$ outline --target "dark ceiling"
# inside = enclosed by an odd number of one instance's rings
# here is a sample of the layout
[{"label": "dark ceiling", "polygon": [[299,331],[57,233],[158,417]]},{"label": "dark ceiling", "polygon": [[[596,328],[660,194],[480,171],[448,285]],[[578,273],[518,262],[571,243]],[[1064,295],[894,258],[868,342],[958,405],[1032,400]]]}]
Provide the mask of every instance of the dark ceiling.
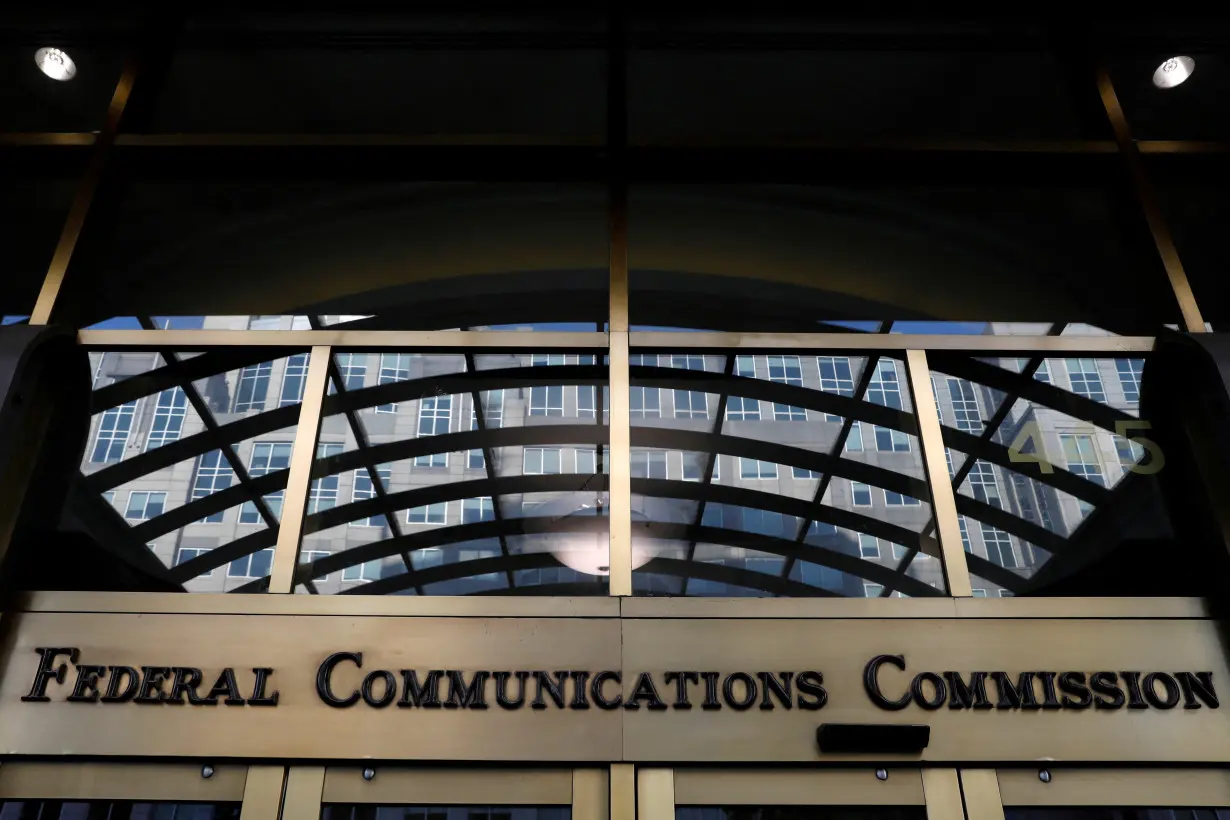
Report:
[{"label": "dark ceiling", "polygon": [[[859,17],[775,15],[767,5],[756,18],[631,13],[617,38],[604,14],[501,11],[464,3],[398,15],[356,9],[345,15],[211,11],[151,19],[68,13],[0,15],[0,100],[8,133],[99,131],[126,55],[141,54],[140,74],[68,281],[94,312],[119,311],[138,295],[149,313],[161,313],[151,271],[177,310],[192,308],[187,293],[209,265],[239,270],[302,235],[345,220],[364,222],[368,210],[413,214],[421,200],[390,205],[390,197],[435,181],[603,187],[614,171],[611,152],[629,143],[622,168],[634,185],[708,183],[717,202],[731,199],[723,184],[801,188],[790,196],[827,215],[816,236],[842,228],[836,218],[862,220],[898,258],[945,258],[938,248],[955,248],[988,282],[983,296],[941,318],[1080,320],[1087,309],[1153,324],[1175,319],[1151,242],[1114,154],[1061,146],[1112,139],[1094,84],[1093,63],[1106,62],[1136,139],[1229,141],[1230,24],[1213,19],[1108,18],[1055,20],[923,18],[880,3]],[[0,145],[0,239],[7,252],[0,307],[7,315],[30,310],[91,148]],[[1219,241],[1226,196],[1224,152],[1147,157],[1206,316],[1230,315],[1218,288],[1226,256]],[[79,76],[70,83],[51,83],[32,64],[34,47],[62,44],[78,62]],[[1198,59],[1190,82],[1163,94],[1149,84],[1153,66],[1176,49]],[[1037,315],[1056,306],[1015,292],[1009,305],[994,278],[1012,274],[1024,286],[1071,293],[1065,315]],[[329,253],[366,258],[401,232],[334,234]],[[703,219],[704,207],[646,230],[645,266],[656,271],[676,222]],[[138,145],[142,134],[237,135],[228,147]],[[263,236],[260,254],[248,257],[252,235],[286,218],[292,208],[314,214],[292,234]],[[826,272],[844,252],[815,241],[810,249],[818,293],[832,290]],[[321,145],[304,135],[393,135],[392,145]],[[713,253],[675,254],[680,273],[712,274]],[[917,299],[880,299],[871,269],[860,294],[890,313]],[[560,243],[560,227],[521,219],[529,238]],[[608,81],[611,53],[626,64],[626,98]],[[263,297],[226,302],[234,313],[274,309]],[[482,223],[470,223],[457,242],[488,242]],[[1039,151],[999,150],[1025,141],[1049,146]],[[177,267],[166,262],[187,249],[194,257]],[[638,239],[634,209],[631,258],[636,268]],[[496,263],[466,273],[501,273]],[[743,205],[760,208],[762,189]],[[767,235],[735,221],[746,236]]]}]

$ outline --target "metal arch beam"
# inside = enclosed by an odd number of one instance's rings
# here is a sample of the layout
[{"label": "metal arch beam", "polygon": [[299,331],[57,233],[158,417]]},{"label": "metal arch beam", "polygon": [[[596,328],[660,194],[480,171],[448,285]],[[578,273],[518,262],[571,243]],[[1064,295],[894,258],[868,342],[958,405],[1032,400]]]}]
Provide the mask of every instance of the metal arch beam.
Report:
[{"label": "metal arch beam", "polygon": [[[715,420],[711,433],[716,436],[721,436],[728,403],[729,391],[724,385],[719,397]],[[712,487],[712,479],[719,453],[709,450],[706,454],[706,468],[700,484],[707,488]],[[707,501],[707,497],[702,493],[698,503],[693,523],[693,527],[699,527],[703,520]],[[722,375],[732,379],[737,357],[735,353],[727,353]],[[691,562],[694,558],[697,542],[694,537],[689,542],[686,552],[686,561]],[[687,595],[688,577],[684,575],[680,594]]]},{"label": "metal arch beam", "polygon": [[[289,347],[282,351],[265,348],[218,348],[187,359],[181,359],[176,367],[166,365],[97,389],[92,392],[90,412],[94,414],[180,384],[182,380],[194,381],[219,375],[248,366],[270,361],[270,357],[279,358],[281,354],[289,355],[303,350]],[[166,348],[166,345],[154,345],[147,349]],[[98,349],[99,353],[125,352]]]},{"label": "metal arch beam", "polygon": [[779,597],[844,597],[829,590],[769,574],[741,568],[703,562],[658,557],[653,559],[641,568],[643,572],[680,577],[686,582],[692,579],[703,580],[754,589]]}]

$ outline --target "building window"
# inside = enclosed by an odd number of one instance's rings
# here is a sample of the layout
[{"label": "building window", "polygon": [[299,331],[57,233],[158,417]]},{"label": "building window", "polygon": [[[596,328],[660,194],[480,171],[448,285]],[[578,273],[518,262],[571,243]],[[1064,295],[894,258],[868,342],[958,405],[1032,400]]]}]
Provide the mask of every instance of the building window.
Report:
[{"label": "building window", "polygon": [[[849,357],[818,357],[817,361],[820,380],[820,387],[822,391],[849,397],[854,395],[854,385]],[[842,417],[831,414],[825,414],[825,421],[840,422]]]},{"label": "building window", "polygon": [[[1084,478],[1100,486],[1105,486],[1104,480],[1093,437],[1089,435],[1073,435],[1061,434],[1059,438],[1068,471]],[[1083,516],[1092,510],[1092,506],[1083,500],[1078,505]]]},{"label": "building window", "polygon": [[561,450],[557,448],[525,448],[523,452],[523,475],[534,475],[561,474]]},{"label": "building window", "polygon": [[259,364],[247,366],[240,371],[235,403],[233,409],[236,413],[252,411],[260,412],[264,410],[267,393],[272,370],[272,362],[264,362]]},{"label": "building window", "polygon": [[563,417],[564,413],[563,386],[553,385],[532,387],[530,393],[529,416],[537,416]]},{"label": "building window", "polygon": [[[410,368],[411,354],[397,353],[399,354],[381,354],[378,378],[378,386],[410,380]],[[397,412],[397,403],[381,404],[374,409],[376,413],[392,414]]]},{"label": "building window", "polygon": [[967,554],[973,552],[968,530],[968,523],[965,516],[958,516],[959,530],[964,550]]},{"label": "building window", "polygon": [[1008,598],[1015,597],[1015,593],[1005,589],[999,589],[998,594],[1000,598]]},{"label": "building window", "polygon": [[858,533],[860,558],[871,560],[878,560],[881,556],[878,538],[874,536],[864,533]]},{"label": "building window", "polygon": [[115,490],[109,491],[103,491],[102,496],[106,502],[114,507]]},{"label": "building window", "polygon": [[[584,475],[595,475],[599,472],[597,461],[597,449],[576,449],[575,454],[576,473]],[[602,473],[609,473],[610,458],[609,453],[609,448],[603,447]]]},{"label": "building window", "polygon": [[[308,511],[310,514],[335,507],[338,499],[339,474],[334,473],[313,481],[310,491]],[[317,459],[324,459],[340,454],[343,449],[342,443],[319,443],[317,450]]]},{"label": "building window", "polygon": [[146,450],[154,449],[179,439],[186,415],[187,400],[184,391],[178,387],[165,390],[158,394],[150,431],[146,443]]},{"label": "building window", "polygon": [[660,388],[652,388],[633,386],[630,390],[630,414],[632,419],[661,418],[660,393]]},{"label": "building window", "polygon": [[657,450],[633,450],[630,454],[631,477],[636,478],[667,479],[667,455],[665,451]]},{"label": "building window", "polygon": [[871,490],[869,485],[860,482],[850,481],[853,506],[872,506]]},{"label": "building window", "polygon": [[[289,442],[256,442],[254,446],[248,469],[250,478],[257,478],[281,470],[288,469],[293,445]],[[245,502],[241,508],[239,519],[239,524],[261,524],[263,520],[253,502]],[[280,518],[280,514],[284,491],[280,490],[263,498],[276,518]]]},{"label": "building window", "polygon": [[[683,390],[673,390],[675,418],[707,418],[707,395],[702,392]],[[674,368],[701,371],[705,370],[704,357],[699,355],[671,355],[670,360],[670,367]]]},{"label": "building window", "polygon": [[981,529],[988,560],[1002,567],[1010,569],[1017,568],[1019,565],[1009,536],[1001,530],[982,524]]},{"label": "building window", "polygon": [[1105,403],[1106,398],[1101,378],[1098,372],[1096,359],[1068,359],[1066,360],[1072,392],[1098,402]]},{"label": "building window", "polygon": [[974,387],[971,383],[963,379],[949,378],[947,382],[951,400],[950,404],[954,418],[956,428],[966,432],[976,434],[981,432],[983,424]]},{"label": "building window", "polygon": [[874,436],[876,443],[876,449],[881,452],[910,452],[910,444],[909,437],[906,433],[888,428],[873,425]]},{"label": "building window", "polygon": [[1117,373],[1121,383],[1125,401],[1128,405],[1138,405],[1140,396],[1140,386],[1144,363],[1144,359],[1115,359]]},{"label": "building window", "polygon": [[983,598],[987,597],[987,593],[986,589],[978,588],[974,588],[972,591],[972,597],[977,598]]},{"label": "building window", "polygon": [[[192,500],[206,497],[231,486],[234,476],[232,469],[220,450],[213,450],[201,456],[197,466],[196,475],[191,496]],[[197,523],[221,523],[224,519],[225,511],[217,511],[202,519]]]},{"label": "building window", "polygon": [[743,479],[776,479],[778,475],[777,463],[756,460],[740,457],[740,477]]},{"label": "building window", "polygon": [[253,553],[231,561],[228,567],[227,576],[234,578],[260,578],[270,575],[274,550],[270,548],[259,550]]},{"label": "building window", "polygon": [[496,520],[492,497],[480,497],[463,499],[462,524],[469,524]]},{"label": "building window", "polygon": [[1034,378],[1038,381],[1048,384],[1052,383],[1051,375],[1049,365],[1049,360],[1044,359],[1039,367],[1034,374]]},{"label": "building window", "polygon": [[163,514],[167,492],[139,491],[134,491],[129,494],[128,502],[124,516],[128,521],[145,521]]},{"label": "building window", "polygon": [[382,573],[382,559],[374,560],[351,566],[345,567],[343,571],[343,580],[348,581],[373,581],[380,580]]},{"label": "building window", "polygon": [[[566,354],[532,354],[531,359],[531,366],[561,366],[568,363]],[[573,363],[576,363],[575,356]]]},{"label": "building window", "polygon": [[[300,555],[300,564],[310,564],[328,557],[331,553],[327,551],[319,550],[303,550]],[[319,583],[328,581],[328,574],[311,579],[315,583]]]},{"label": "building window", "polygon": [[337,353],[336,358],[337,366],[343,387],[347,391],[353,391],[363,389],[367,371],[367,354],[361,353]]},{"label": "building window", "polygon": [[864,448],[862,429],[860,422],[855,421],[851,423],[850,430],[843,449],[847,452],[861,452]]},{"label": "building window", "polygon": [[873,598],[882,597],[884,589],[882,585],[869,582],[864,582],[864,596],[867,598]]},{"label": "building window", "polygon": [[[485,428],[489,430],[497,429],[502,426],[504,391],[500,390],[482,392],[481,397]],[[468,451],[467,460],[467,468],[472,469],[486,469],[483,452],[480,448]],[[474,411],[473,402],[471,402],[471,430],[478,430],[478,425],[477,415]]]},{"label": "building window", "polygon": [[284,406],[296,404],[302,401],[308,366],[309,354],[295,354],[288,358],[284,373],[279,406]]},{"label": "building window", "polygon": [[[769,380],[778,383],[799,386],[803,385],[800,360],[798,356],[782,356],[772,355],[767,357]],[[806,421],[806,409],[797,407],[774,403],[774,420],[785,421]]]},{"label": "building window", "polygon": [[[757,421],[761,419],[758,400],[734,395],[730,395],[727,400],[726,421]],[[734,375],[743,378],[755,378],[755,359],[751,356],[736,356]]]},{"label": "building window", "polygon": [[895,360],[882,358],[877,361],[867,392],[867,400],[885,407],[903,409],[899,378]]},{"label": "building window", "polygon": [[447,523],[447,501],[413,508],[407,510],[407,524],[419,524],[442,525]]},{"label": "building window", "polygon": [[968,474],[968,482],[974,497],[978,500],[998,508],[1002,508],[1001,500],[993,467],[986,462],[976,461]]},{"label": "building window", "polygon": [[885,503],[889,506],[920,506],[922,501],[911,496],[901,494],[885,489],[884,491]]},{"label": "building window", "polygon": [[1124,474],[1129,471],[1143,458],[1144,450],[1141,446],[1119,436],[1114,436],[1116,452],[1120,465],[1121,470]]},{"label": "building window", "polygon": [[[211,551],[211,548],[201,548],[181,547],[178,552],[176,566],[181,565]],[[201,578],[213,576],[213,569],[207,571],[194,576],[194,578]]]},{"label": "building window", "polygon": [[805,468],[794,466],[792,466],[792,477],[796,479],[814,479],[819,478],[820,474],[818,472]]},{"label": "building window", "polygon": [[[371,479],[368,469],[361,469],[354,472],[352,488],[352,501],[356,502],[377,497],[377,491]],[[354,526],[382,527],[387,523],[385,516],[381,515],[375,515],[350,522]],[[376,469],[377,476],[384,488],[387,492],[391,479],[391,467],[387,465],[378,465]]]},{"label": "building window", "polygon": [[135,400],[109,409],[104,412],[100,421],[90,459],[92,463],[106,463],[121,461],[130,434],[138,402]]},{"label": "building window", "polygon": [[[418,438],[446,434],[450,431],[452,408],[452,396],[432,396],[421,399],[419,409]],[[416,457],[414,463],[416,467],[448,467],[448,453],[433,453]]]},{"label": "building window", "polygon": [[905,558],[908,549],[904,546],[899,544],[893,543],[892,548],[893,560],[900,562]]}]

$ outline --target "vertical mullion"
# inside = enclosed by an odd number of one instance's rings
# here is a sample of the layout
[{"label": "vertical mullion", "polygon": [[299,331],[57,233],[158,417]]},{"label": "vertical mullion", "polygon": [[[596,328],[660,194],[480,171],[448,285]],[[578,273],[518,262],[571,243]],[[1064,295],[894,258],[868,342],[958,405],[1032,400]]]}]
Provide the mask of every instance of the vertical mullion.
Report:
[{"label": "vertical mullion", "polygon": [[312,470],[316,455],[324,399],[327,389],[327,379],[331,350],[329,346],[314,346],[311,351],[303,398],[292,452],[269,585],[269,593],[293,593],[293,578],[299,555],[300,542],[312,478]]},{"label": "vertical mullion", "polygon": [[120,121],[130,98],[137,72],[137,60],[133,56],[126,63],[114,91],[105,121],[95,140],[89,163],[79,184],[29,320],[32,325],[46,324],[50,322],[70,263],[101,182],[104,169],[118,130]]},{"label": "vertical mullion", "polygon": [[960,781],[962,793],[964,797],[967,820],[1004,820],[1005,816],[996,771],[993,769],[960,770]]},{"label": "vertical mullion", "polygon": [[637,818],[636,781],[636,766],[624,762],[610,765],[609,780],[609,820],[647,820],[647,818]]},{"label": "vertical mullion", "polygon": [[957,770],[950,768],[923,768],[922,778],[927,820],[967,820],[964,809],[960,782]]},{"label": "vertical mullion", "polygon": [[609,777],[607,771],[599,768],[580,768],[573,771],[572,808],[571,820],[610,820],[609,789]]},{"label": "vertical mullion", "polygon": [[1204,332],[1205,325],[1187,276],[1168,226],[1149,180],[1138,148],[1131,136],[1126,117],[1120,104],[1108,71],[1105,67],[1099,67],[1097,77],[1098,89],[1105,111],[1113,130],[1120,155],[1124,163],[1139,205],[1142,210],[1182,315],[1185,329],[1189,332]]},{"label": "vertical mullion", "polygon": [[278,820],[284,791],[285,767],[278,765],[249,765],[247,773],[240,816],[240,820]]},{"label": "vertical mullion", "polygon": [[960,534],[955,498],[947,467],[941,428],[925,352],[921,350],[908,350],[906,354],[906,363],[914,412],[917,419],[920,445],[922,450],[925,473],[931,496],[932,512],[935,522],[949,595],[953,597],[972,597],[972,589],[968,567]]},{"label": "vertical mullion", "polygon": [[325,773],[325,766],[291,766],[287,772],[285,791],[283,799],[282,817],[286,820],[298,820],[298,818],[319,818],[321,814],[321,806]]},{"label": "vertical mullion", "polygon": [[639,768],[637,771],[636,796],[637,820],[675,820],[674,768]]}]

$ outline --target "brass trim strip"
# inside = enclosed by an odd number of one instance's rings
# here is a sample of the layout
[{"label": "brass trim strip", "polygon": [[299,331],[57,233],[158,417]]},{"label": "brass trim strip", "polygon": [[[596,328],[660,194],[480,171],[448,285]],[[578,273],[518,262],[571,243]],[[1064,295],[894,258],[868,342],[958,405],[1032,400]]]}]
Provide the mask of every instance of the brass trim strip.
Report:
[{"label": "brass trim strip", "polygon": [[925,797],[927,820],[966,820],[957,771],[953,769],[923,769],[921,773],[922,784]]},{"label": "brass trim strip", "polygon": [[1092,598],[1075,598],[1042,597],[1038,598],[970,598],[955,601],[957,618],[997,618],[1020,619],[1037,618],[1060,619],[1070,618],[1091,619],[1101,618],[1124,619],[1208,619],[1212,617],[1207,600],[1193,597]]},{"label": "brass trim strip", "polygon": [[661,597],[630,597],[622,600],[621,613],[622,618],[754,619],[758,618],[781,619],[837,618],[844,619],[952,618],[958,615],[952,598],[775,598],[753,599]]},{"label": "brass trim strip", "polygon": [[[610,813],[610,820],[649,820],[649,818],[642,817],[638,819],[637,814],[636,789],[636,767],[631,764],[618,763],[610,765],[610,794],[609,799]],[[673,806],[670,816],[663,820],[673,820]]]},{"label": "brass trim strip", "polygon": [[91,132],[11,132],[0,134],[0,146],[38,146],[42,147],[51,146],[59,147],[88,146],[95,144],[98,135]]},{"label": "brass trim strip", "polygon": [[921,350],[907,350],[906,366],[915,415],[919,431],[919,440],[925,472],[930,491],[930,502],[940,546],[944,573],[947,583],[948,594],[955,598],[971,597],[972,589],[966,555],[960,535],[955,495],[950,480],[937,404],[934,396],[926,353]]},{"label": "brass trim strip", "polygon": [[321,807],[325,770],[324,766],[293,766],[288,769],[282,813],[282,820],[317,820],[321,815]]},{"label": "brass trim strip", "polygon": [[249,765],[243,792],[243,802],[239,820],[279,820],[286,772],[285,767],[274,765]]},{"label": "brass trim strip", "polygon": [[924,805],[923,779],[918,769],[888,769],[888,779],[880,781],[872,767],[849,771],[797,770],[675,769],[674,789],[676,805],[858,805],[871,806]]},{"label": "brass trim strip", "polygon": [[631,465],[630,461],[631,431],[628,333],[611,333],[610,352],[610,422],[609,431],[610,447],[608,520],[609,524],[609,594],[613,596],[632,596]]},{"label": "brass trim strip", "polygon": [[610,813],[609,796],[609,771],[604,768],[578,768],[573,771],[572,798],[572,820],[609,820]]},{"label": "brass trim strip", "polygon": [[639,331],[630,333],[630,347],[675,351],[713,348],[752,351],[785,349],[794,351],[807,350],[838,349],[857,352],[902,351],[913,349],[990,354],[1039,351],[1057,355],[1080,353],[1102,354],[1145,353],[1154,350],[1154,337],[1122,336],[1018,336],[843,333],[750,333],[700,332],[692,333]]},{"label": "brass trim strip", "polygon": [[638,768],[636,780],[636,820],[675,820],[675,771],[669,768]]},{"label": "brass trim strip", "polygon": [[[1222,807],[1230,807],[1230,769],[1066,769],[1046,766],[1051,779],[1044,784],[1039,775],[1039,767],[997,770],[999,788],[1003,806],[1089,806]],[[970,820],[982,820],[971,815]]]},{"label": "brass trim strip", "polygon": [[572,351],[605,350],[609,344],[607,334],[594,332],[469,331],[394,331],[348,330],[335,329],[278,331],[240,330],[79,330],[78,343],[89,348],[109,351],[126,350],[176,349],[194,351],[220,347],[267,347],[302,349],[318,346],[352,349],[416,349],[429,350],[507,348],[530,350],[561,349]]},{"label": "brass trim strip", "polygon": [[248,767],[240,765],[214,765],[214,774],[209,778],[202,777],[202,763],[174,764],[72,762],[31,762],[13,761],[0,765],[0,799],[7,800],[111,800],[239,802],[244,796]]},{"label": "brass trim strip", "polygon": [[369,781],[362,778],[363,767],[329,767],[325,770],[322,803],[367,804],[542,805],[571,805],[573,801],[573,769],[502,769],[476,768],[467,770],[373,766],[376,775]]},{"label": "brass trim strip", "polygon": [[966,820],[1005,820],[996,771],[992,769],[966,769],[960,771],[960,784],[965,803]]},{"label": "brass trim strip", "polygon": [[321,423],[321,413],[328,382],[328,366],[331,359],[331,352],[329,346],[312,347],[308,367],[282,507],[282,514],[273,559],[268,592],[276,593],[293,593],[294,572],[298,562],[301,538],[311,484]]}]

